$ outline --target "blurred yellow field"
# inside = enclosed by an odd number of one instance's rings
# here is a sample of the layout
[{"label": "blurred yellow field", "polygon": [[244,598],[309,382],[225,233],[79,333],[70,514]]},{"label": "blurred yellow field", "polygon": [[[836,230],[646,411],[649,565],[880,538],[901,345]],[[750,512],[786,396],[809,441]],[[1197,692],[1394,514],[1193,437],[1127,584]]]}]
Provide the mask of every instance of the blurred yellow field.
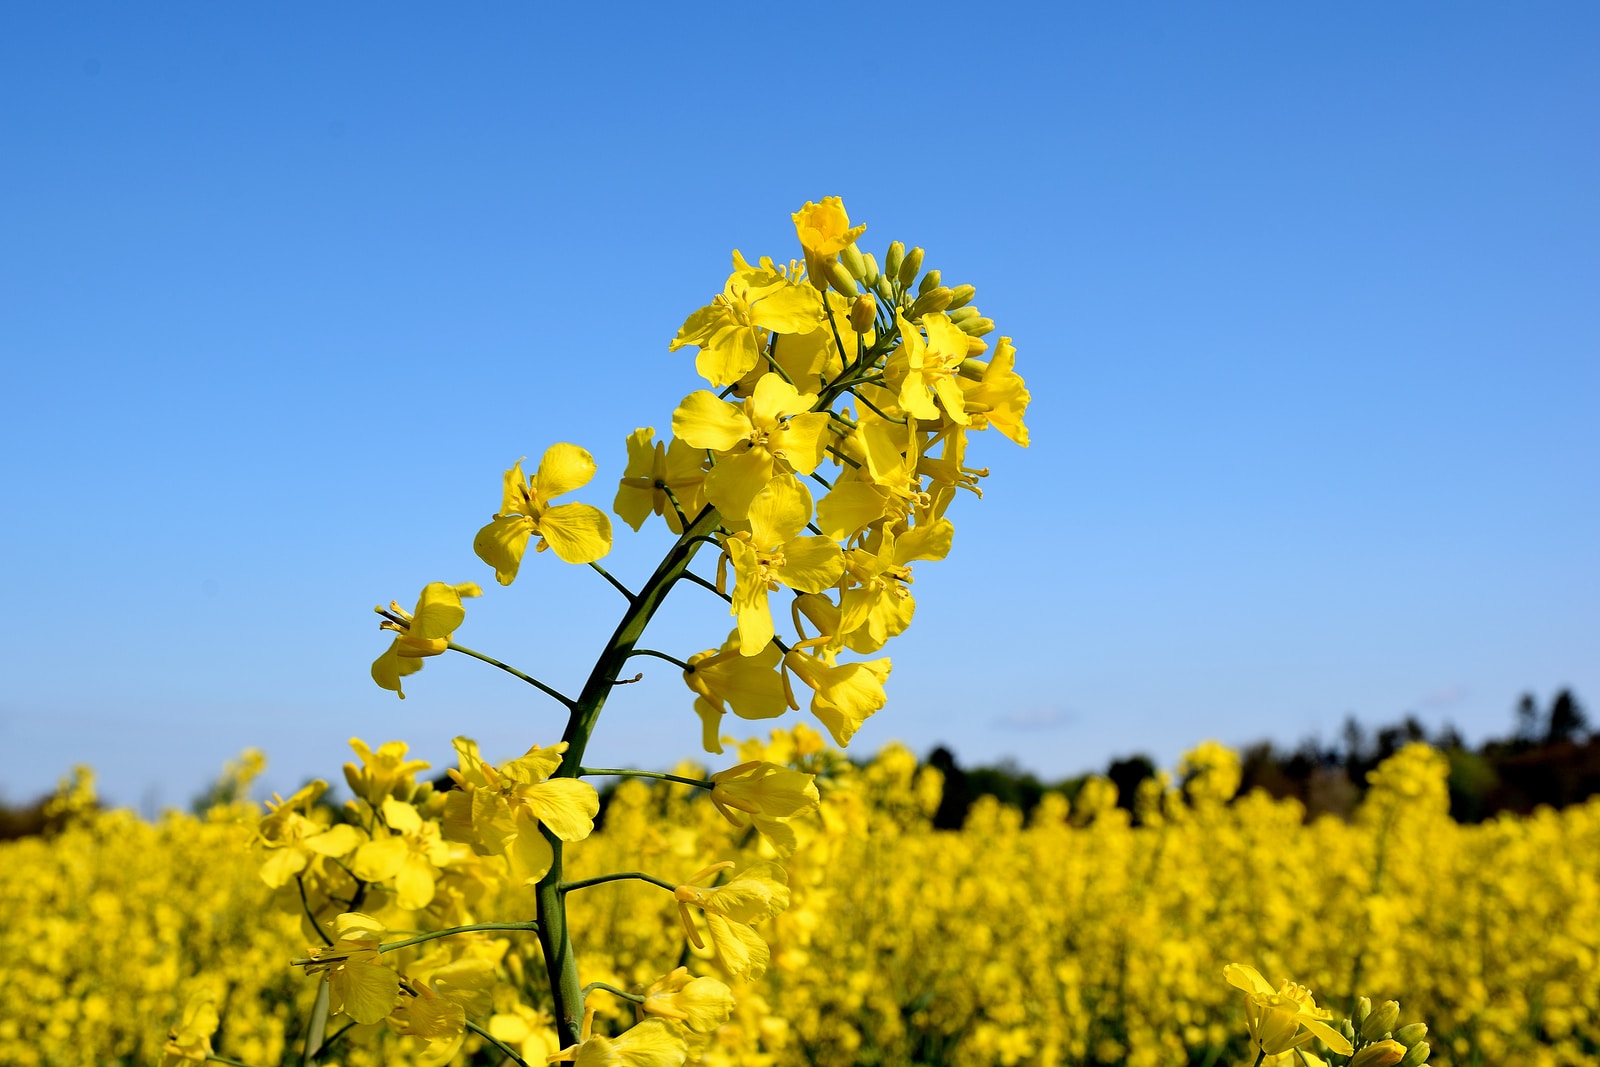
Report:
[{"label": "blurred yellow field", "polygon": [[[799,846],[787,859],[789,907],[754,926],[772,954],[764,977],[736,987],[736,1012],[695,1050],[705,1064],[1198,1064],[1246,1062],[1243,1000],[1221,977],[1225,964],[1246,962],[1274,981],[1291,976],[1342,1015],[1356,994],[1401,1000],[1400,1025],[1425,1019],[1434,1064],[1600,1064],[1600,802],[1464,827],[1446,815],[1443,758],[1417,745],[1384,764],[1355,820],[1304,823],[1299,805],[1258,794],[1236,798],[1237,760],[1218,745],[1201,746],[1182,767],[1183,789],[1147,789],[1135,827],[1105,781],[1091,780],[1074,807],[1052,795],[1025,826],[1017,811],[983,801],[960,833],[930,828],[941,783],[904,749],[890,748],[859,769],[804,727],[740,752],[817,773],[821,811],[792,821]],[[208,995],[219,1015],[215,1052],[254,1066],[290,1059],[318,983],[288,965],[317,943],[298,917],[294,887],[268,888],[256,805],[236,804],[147,823],[124,811],[93,811],[81,782],[61,833],[0,845],[0,887],[9,917],[0,930],[0,975],[11,995],[0,1025],[0,1061],[11,1065],[154,1063],[189,1002]],[[566,855],[571,879],[633,869],[682,881],[710,854],[747,863],[776,856],[767,839],[733,827],[697,789],[630,779],[614,793],[600,829]],[[621,880],[574,892],[570,910],[584,980],[637,991],[681,963],[702,972],[714,962],[687,942],[672,895],[643,881]],[[534,937],[489,931],[424,943],[385,957],[400,970],[433,983],[470,960],[493,972],[477,1006],[482,1025],[535,1064],[555,1050]],[[533,913],[532,889],[511,889],[483,869],[494,862],[454,844],[427,908],[401,910],[394,891],[374,888],[364,906],[396,939],[452,921]],[[447,1049],[380,1021],[337,1035],[324,1055],[326,1063],[502,1062],[475,1034]],[[600,996],[601,1020],[617,1031],[634,1021],[625,1001]]]}]

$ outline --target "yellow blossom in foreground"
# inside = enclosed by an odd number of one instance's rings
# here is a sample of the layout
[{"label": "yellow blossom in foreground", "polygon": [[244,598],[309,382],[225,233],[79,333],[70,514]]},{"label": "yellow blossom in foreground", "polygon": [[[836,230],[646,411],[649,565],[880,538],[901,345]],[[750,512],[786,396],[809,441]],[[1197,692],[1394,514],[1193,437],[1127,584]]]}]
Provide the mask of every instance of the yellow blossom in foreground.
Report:
[{"label": "yellow blossom in foreground", "polygon": [[1230,984],[1246,993],[1246,1022],[1252,1043],[1266,1056],[1277,1056],[1306,1044],[1315,1036],[1341,1055],[1349,1056],[1354,1049],[1345,1037],[1327,1024],[1333,1017],[1332,1011],[1317,1008],[1311,990],[1286,980],[1276,992],[1255,969],[1246,965],[1230,964],[1224,968],[1224,976]]},{"label": "yellow blossom in foreground", "polygon": [[686,1062],[688,1054],[687,1046],[683,1038],[672,1025],[659,1019],[647,1019],[614,1038],[597,1035],[588,1036],[578,1044],[549,1055],[546,1062],[573,1061],[577,1067],[679,1067]]},{"label": "yellow blossom in foreground", "polygon": [[596,469],[594,458],[580,446],[560,442],[546,450],[534,475],[524,477],[520,460],[504,474],[502,504],[492,522],[481,529],[474,540],[474,552],[495,570],[498,583],[509,586],[516,577],[529,540],[537,535],[536,551],[550,549],[566,563],[583,564],[597,561],[610,551],[612,535],[609,519],[597,508],[583,503],[551,504],[551,499],[584,486],[592,479]]},{"label": "yellow blossom in foreground", "polygon": [[[706,921],[718,959],[734,980],[755,980],[764,973],[770,960],[770,949],[752,927],[789,907],[790,897],[786,872],[774,862],[760,861],[745,867],[723,885],[707,888],[681,884],[674,891],[684,929],[690,941],[699,949],[705,946],[688,911],[690,905],[700,908]],[[724,861],[700,872],[689,880],[697,881],[734,865],[732,861]]]},{"label": "yellow blossom in foreground", "polygon": [[350,912],[338,916],[333,924],[337,938],[333,944],[316,949],[311,953],[311,961],[305,964],[307,973],[325,972],[330,989],[329,1006],[334,1013],[342,1013],[359,1023],[375,1023],[389,1015],[399,995],[399,977],[395,971],[379,962],[379,946],[386,929],[378,920],[362,913]]},{"label": "yellow blossom in foreground", "polygon": [[554,854],[539,828],[543,825],[562,841],[577,841],[589,836],[599,807],[598,794],[592,785],[574,778],[553,776],[569,746],[564,741],[545,749],[535,744],[526,754],[495,769],[481,759],[474,741],[460,736],[453,741],[461,767],[447,772],[460,788],[447,794],[444,821],[446,837],[471,845],[481,855],[506,855],[517,884],[535,884],[550,868]]},{"label": "yellow blossom in foreground", "polygon": [[213,1054],[211,1039],[220,1024],[219,1015],[209,993],[191,999],[186,1006],[180,1023],[169,1031],[169,1039],[163,1050],[162,1067],[178,1067],[185,1063],[202,1063]]},{"label": "yellow blossom in foreground", "polygon": [[645,1000],[641,1010],[646,1014],[681,1022],[694,1033],[711,1033],[728,1021],[735,1003],[732,993],[724,982],[708,976],[696,977],[689,974],[687,967],[680,966],[651,984],[645,992]]},{"label": "yellow blossom in foreground", "polygon": [[805,254],[809,278],[818,289],[826,289],[825,264],[858,239],[867,230],[865,223],[851,228],[848,215],[840,197],[824,197],[821,203],[808,202],[792,216],[798,237]]},{"label": "yellow blossom in foreground", "polygon": [[766,719],[783,714],[788,708],[782,676],[776,671],[783,653],[771,642],[754,656],[741,656],[739,632],[735,629],[720,649],[706,650],[691,656],[687,662],[691,669],[683,673],[684,682],[697,695],[693,707],[702,720],[702,742],[706,751],[721,754],[720,724],[728,709],[743,719]]},{"label": "yellow blossom in foreground", "polygon": [[398,634],[389,648],[372,664],[371,673],[375,682],[382,688],[393,691],[404,700],[401,678],[420,670],[422,658],[441,654],[447,650],[454,630],[462,623],[465,613],[461,599],[481,596],[481,588],[475,583],[449,584],[436,581],[424,587],[414,612],[407,612],[394,601],[387,610],[380,607],[373,609],[386,619],[379,627]]}]

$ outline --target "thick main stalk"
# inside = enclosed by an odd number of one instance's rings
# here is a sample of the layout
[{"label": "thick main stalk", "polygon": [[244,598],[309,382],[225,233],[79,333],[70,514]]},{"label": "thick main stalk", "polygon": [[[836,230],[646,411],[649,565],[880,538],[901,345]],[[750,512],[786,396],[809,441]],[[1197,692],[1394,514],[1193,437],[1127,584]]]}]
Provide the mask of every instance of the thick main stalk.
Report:
[{"label": "thick main stalk", "polygon": [[[683,575],[703,540],[721,523],[717,509],[706,507],[681,535],[627,609],[575,701],[563,738],[569,747],[555,776],[576,777],[596,721],[632,650],[676,581]],[[566,1048],[580,1041],[583,1009],[581,987],[567,922],[564,894],[558,890],[563,879],[562,842],[544,828],[553,856],[551,868],[536,888],[538,931],[554,1002],[554,1016],[561,1047]]]}]

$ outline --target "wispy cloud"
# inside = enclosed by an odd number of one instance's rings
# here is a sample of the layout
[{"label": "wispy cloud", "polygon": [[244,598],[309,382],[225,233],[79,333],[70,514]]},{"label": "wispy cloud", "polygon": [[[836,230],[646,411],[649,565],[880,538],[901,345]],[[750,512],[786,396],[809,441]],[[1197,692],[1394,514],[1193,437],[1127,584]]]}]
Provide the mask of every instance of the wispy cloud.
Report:
[{"label": "wispy cloud", "polygon": [[1035,732],[1057,730],[1070,725],[1075,719],[1074,714],[1058,708],[1033,708],[1010,712],[995,718],[994,725],[1002,729],[1017,731]]}]

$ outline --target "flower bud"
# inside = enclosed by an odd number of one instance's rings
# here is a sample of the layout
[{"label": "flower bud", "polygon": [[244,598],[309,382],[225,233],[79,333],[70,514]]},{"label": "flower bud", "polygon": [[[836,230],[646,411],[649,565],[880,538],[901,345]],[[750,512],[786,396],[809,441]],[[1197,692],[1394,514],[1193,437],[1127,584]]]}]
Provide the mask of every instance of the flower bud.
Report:
[{"label": "flower bud", "polygon": [[1336,1029],[1353,1045],[1356,1037],[1356,1030],[1350,1019],[1345,1018]]},{"label": "flower bud", "polygon": [[1394,1026],[1398,1019],[1399,1009],[1398,1002],[1392,1000],[1384,1002],[1373,1011],[1364,1022],[1360,1030],[1361,1036],[1370,1042],[1384,1037]]},{"label": "flower bud", "polygon": [[953,305],[946,309],[948,316],[952,321],[957,323],[981,316],[977,307],[969,305],[961,307]]},{"label": "flower bud", "polygon": [[926,314],[940,311],[948,305],[951,290],[941,287],[937,287],[929,290],[918,297],[909,310],[908,317],[914,319]]},{"label": "flower bud", "polygon": [[1425,1037],[1428,1030],[1426,1024],[1418,1022],[1402,1027],[1394,1033],[1394,1038],[1409,1049],[1415,1045]]},{"label": "flower bud", "polygon": [[905,249],[903,243],[899,241],[893,241],[886,251],[883,273],[893,278],[897,276],[905,254]]},{"label": "flower bud", "polygon": [[992,332],[995,328],[994,320],[984,317],[976,317],[963,320],[956,324],[967,334],[980,337]]},{"label": "flower bud", "polygon": [[850,325],[853,331],[859,334],[864,334],[872,327],[876,314],[876,303],[870,295],[863,294],[856,297],[850,308],[849,317]]},{"label": "flower bud", "polygon": [[1394,1067],[1407,1055],[1407,1050],[1395,1040],[1383,1040],[1367,1046],[1358,1051],[1349,1062],[1349,1067]]},{"label": "flower bud", "polygon": [[822,266],[827,280],[833,288],[845,295],[851,297],[857,296],[859,291],[849,271],[836,259],[831,259],[824,262]]},{"label": "flower bud", "polygon": [[840,260],[854,279],[863,280],[866,273],[863,255],[853,243],[845,246],[840,252]]},{"label": "flower bud", "polygon": [[1429,1043],[1420,1039],[1416,1044],[1412,1045],[1401,1060],[1399,1067],[1420,1067],[1427,1062],[1431,1051]]},{"label": "flower bud", "polygon": [[927,272],[920,281],[918,288],[918,296],[926,295],[930,291],[940,286],[942,281],[941,272],[936,269]]},{"label": "flower bud", "polygon": [[897,275],[902,289],[906,288],[917,276],[920,271],[924,256],[924,250],[919,247],[915,247],[906,253],[898,268]]},{"label": "flower bud", "polygon": [[870,252],[861,254],[864,266],[864,273],[860,276],[860,280],[869,287],[875,286],[881,274],[874,256]]},{"label": "flower bud", "polygon": [[895,301],[892,279],[890,273],[886,272],[879,276],[872,286],[873,290],[886,304],[893,305]]},{"label": "flower bud", "polygon": [[953,297],[949,308],[956,309],[964,307],[975,297],[976,291],[975,287],[969,284],[964,284],[953,288]]},{"label": "flower bud", "polygon": [[1352,1020],[1356,1026],[1360,1026],[1371,1013],[1371,1003],[1369,998],[1363,996],[1358,999],[1356,1008]]}]

